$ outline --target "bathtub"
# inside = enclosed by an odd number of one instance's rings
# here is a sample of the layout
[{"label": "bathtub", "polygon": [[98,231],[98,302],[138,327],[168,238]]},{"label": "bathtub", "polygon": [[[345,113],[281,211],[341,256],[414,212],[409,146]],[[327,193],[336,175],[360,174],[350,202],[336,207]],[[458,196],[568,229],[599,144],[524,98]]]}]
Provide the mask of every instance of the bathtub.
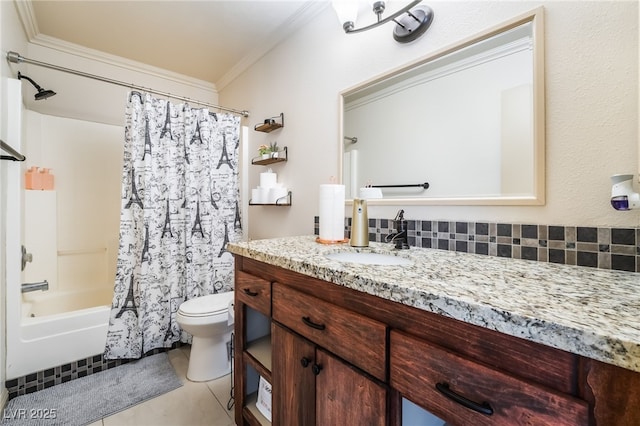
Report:
[{"label": "bathtub", "polygon": [[40,291],[22,294],[22,301],[19,330],[8,343],[7,364],[7,379],[12,379],[103,353],[105,344],[113,290],[105,287],[96,287],[74,291]]}]

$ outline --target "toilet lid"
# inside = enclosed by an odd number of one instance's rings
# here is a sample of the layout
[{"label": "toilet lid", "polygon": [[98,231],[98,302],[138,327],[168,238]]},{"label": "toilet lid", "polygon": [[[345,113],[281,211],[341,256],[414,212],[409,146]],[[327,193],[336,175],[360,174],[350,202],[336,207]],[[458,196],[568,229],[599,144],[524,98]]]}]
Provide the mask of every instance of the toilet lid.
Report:
[{"label": "toilet lid", "polygon": [[228,310],[229,303],[234,299],[234,292],[228,292],[201,296],[187,301],[181,304],[179,308],[180,313],[187,316],[203,316],[223,312]]}]

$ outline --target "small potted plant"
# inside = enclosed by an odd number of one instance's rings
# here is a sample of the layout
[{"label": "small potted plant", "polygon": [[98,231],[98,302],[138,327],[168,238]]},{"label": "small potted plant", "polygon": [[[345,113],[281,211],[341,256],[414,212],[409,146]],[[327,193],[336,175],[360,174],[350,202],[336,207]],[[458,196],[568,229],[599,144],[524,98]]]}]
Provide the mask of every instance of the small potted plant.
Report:
[{"label": "small potted plant", "polygon": [[265,144],[263,144],[258,147],[258,149],[259,153],[262,159],[269,159],[271,155],[271,150],[269,146]]},{"label": "small potted plant", "polygon": [[279,150],[277,143],[277,141],[275,141],[271,143],[269,147],[270,153],[271,158],[278,158],[278,154]]}]

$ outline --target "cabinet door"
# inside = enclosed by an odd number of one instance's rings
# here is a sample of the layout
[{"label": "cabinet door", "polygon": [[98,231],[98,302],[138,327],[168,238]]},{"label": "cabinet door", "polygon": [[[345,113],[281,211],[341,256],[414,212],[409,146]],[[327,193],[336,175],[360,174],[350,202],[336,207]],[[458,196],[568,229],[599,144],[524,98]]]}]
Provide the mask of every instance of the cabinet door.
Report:
[{"label": "cabinet door", "polygon": [[272,371],[273,382],[272,403],[272,419],[274,425],[286,426],[313,425],[315,420],[315,377],[312,371],[312,367],[315,362],[315,346],[305,339],[290,332],[274,323],[272,329],[273,366]]},{"label": "cabinet door", "polygon": [[321,349],[316,349],[316,425],[378,425],[382,426],[387,424],[386,415],[387,390],[382,386],[354,368]]}]

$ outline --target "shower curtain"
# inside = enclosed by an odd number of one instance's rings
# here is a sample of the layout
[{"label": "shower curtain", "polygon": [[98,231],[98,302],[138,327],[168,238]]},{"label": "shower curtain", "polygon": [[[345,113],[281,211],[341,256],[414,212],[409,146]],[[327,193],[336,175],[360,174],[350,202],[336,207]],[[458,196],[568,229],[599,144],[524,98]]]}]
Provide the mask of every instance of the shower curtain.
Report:
[{"label": "shower curtain", "polygon": [[126,112],[124,160],[122,183],[120,239],[114,294],[104,355],[106,359],[139,358],[153,349],[171,347],[176,341],[189,342],[190,336],[180,329],[176,321],[176,313],[181,303],[194,297],[233,290],[234,257],[226,250],[227,242],[239,241],[242,234],[239,207],[238,162],[240,119],[235,115],[210,113],[207,109],[195,109],[186,104],[176,104],[137,92],[129,92]]}]

